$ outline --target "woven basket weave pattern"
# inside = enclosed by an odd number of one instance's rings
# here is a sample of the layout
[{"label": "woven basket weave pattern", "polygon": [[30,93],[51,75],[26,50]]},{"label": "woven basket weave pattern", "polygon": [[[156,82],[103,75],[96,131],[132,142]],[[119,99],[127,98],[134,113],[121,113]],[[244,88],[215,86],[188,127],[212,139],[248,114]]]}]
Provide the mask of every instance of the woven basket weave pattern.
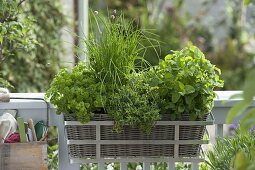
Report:
[{"label": "woven basket weave pattern", "polygon": [[[130,157],[174,157],[174,144],[101,144],[100,154],[102,158]],[[128,126],[124,126],[122,133],[116,133],[113,129],[113,125],[100,125],[100,140],[167,140],[174,140],[175,134],[175,125],[156,125],[152,130],[150,134],[145,134],[137,128],[132,128]],[[69,140],[96,140],[96,125],[66,125],[67,139]],[[201,140],[205,131],[205,126],[199,125],[180,125],[179,130],[179,140]],[[70,144],[69,147],[69,153],[71,157],[76,158],[88,158],[92,159],[96,157],[96,145],[88,144]],[[179,157],[195,157],[199,155],[200,151],[200,144],[180,144],[179,147]],[[113,121],[107,114],[97,114],[93,117],[93,121]],[[77,121],[74,117],[65,117],[65,121]],[[181,119],[186,121],[190,119],[188,113],[187,115],[183,115]],[[167,116],[162,116],[162,120],[169,120]],[[207,119],[208,114],[206,114],[203,120]]]}]

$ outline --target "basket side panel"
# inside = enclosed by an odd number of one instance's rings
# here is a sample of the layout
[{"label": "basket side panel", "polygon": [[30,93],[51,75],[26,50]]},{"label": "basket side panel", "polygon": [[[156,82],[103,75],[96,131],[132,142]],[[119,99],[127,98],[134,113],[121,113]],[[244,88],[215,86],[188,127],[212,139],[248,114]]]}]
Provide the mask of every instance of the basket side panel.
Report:
[{"label": "basket side panel", "polygon": [[81,125],[83,126],[77,125],[69,125],[65,127],[67,134],[66,132],[67,136],[67,139],[70,140],[96,140],[96,126],[90,125]]},{"label": "basket side panel", "polygon": [[174,126],[172,125],[156,125],[149,134],[147,134],[143,133],[140,129],[136,128],[133,128],[128,126],[124,126],[123,130],[121,133],[117,133],[113,130],[113,126],[101,126],[101,133],[100,131],[101,140],[174,140]]},{"label": "basket side panel", "polygon": [[86,158],[95,159],[96,157],[96,145],[94,144],[82,144],[78,145],[74,144],[72,144],[68,146],[69,154],[72,158]]},{"label": "basket side panel", "polygon": [[128,145],[122,144],[124,145],[101,145],[101,156],[105,158],[127,157],[173,157],[174,149],[174,145],[169,144],[165,145],[160,145],[146,144],[140,145],[142,144],[134,145]]}]

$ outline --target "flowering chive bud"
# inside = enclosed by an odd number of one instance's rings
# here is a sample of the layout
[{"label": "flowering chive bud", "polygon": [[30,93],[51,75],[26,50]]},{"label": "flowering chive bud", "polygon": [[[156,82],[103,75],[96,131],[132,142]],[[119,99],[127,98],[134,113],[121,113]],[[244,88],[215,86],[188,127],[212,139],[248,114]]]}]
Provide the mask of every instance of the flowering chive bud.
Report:
[{"label": "flowering chive bud", "polygon": [[114,16],[117,12],[117,10],[115,8],[113,11]]},{"label": "flowering chive bud", "polygon": [[94,11],[97,16],[98,12],[99,11]]},{"label": "flowering chive bud", "polygon": [[111,19],[113,19],[114,21],[115,17],[114,15],[113,15],[111,15]]}]

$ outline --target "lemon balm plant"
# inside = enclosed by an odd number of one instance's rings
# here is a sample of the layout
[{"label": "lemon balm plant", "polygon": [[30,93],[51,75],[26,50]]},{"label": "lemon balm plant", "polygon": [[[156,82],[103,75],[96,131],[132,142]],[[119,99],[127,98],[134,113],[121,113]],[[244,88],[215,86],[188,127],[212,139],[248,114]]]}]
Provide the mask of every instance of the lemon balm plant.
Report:
[{"label": "lemon balm plant", "polygon": [[155,67],[155,71],[158,79],[154,79],[154,84],[158,85],[158,92],[161,99],[159,102],[161,113],[171,113],[171,120],[181,120],[184,113],[189,115],[184,119],[195,120],[202,120],[205,114],[211,111],[213,106],[213,100],[215,96],[214,87],[223,87],[223,81],[219,79],[220,70],[215,65],[211,64],[209,60],[207,60],[202,52],[195,46],[190,45],[179,51],[172,51],[172,54],[167,55],[164,60],[160,61],[159,65]]}]

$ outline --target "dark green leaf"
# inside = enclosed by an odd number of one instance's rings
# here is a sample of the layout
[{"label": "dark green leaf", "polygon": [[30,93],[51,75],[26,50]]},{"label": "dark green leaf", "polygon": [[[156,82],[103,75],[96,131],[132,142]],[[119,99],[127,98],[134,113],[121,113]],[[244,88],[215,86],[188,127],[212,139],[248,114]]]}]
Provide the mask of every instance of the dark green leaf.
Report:
[{"label": "dark green leaf", "polygon": [[181,95],[179,93],[175,92],[172,94],[172,102],[175,103],[180,99]]},{"label": "dark green leaf", "polygon": [[184,112],[185,108],[183,105],[179,105],[178,108],[178,112],[180,113]]}]

